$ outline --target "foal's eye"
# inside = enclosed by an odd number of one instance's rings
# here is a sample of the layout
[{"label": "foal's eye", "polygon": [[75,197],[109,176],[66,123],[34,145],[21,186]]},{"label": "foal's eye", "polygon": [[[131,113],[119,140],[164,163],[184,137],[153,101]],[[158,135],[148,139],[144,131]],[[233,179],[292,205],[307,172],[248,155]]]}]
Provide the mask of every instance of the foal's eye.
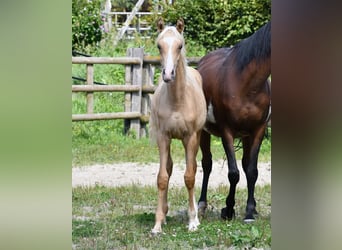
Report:
[{"label": "foal's eye", "polygon": [[183,45],[180,45],[179,48],[180,51],[183,47]]},{"label": "foal's eye", "polygon": [[161,48],[159,44],[157,46],[158,50],[162,49]]}]

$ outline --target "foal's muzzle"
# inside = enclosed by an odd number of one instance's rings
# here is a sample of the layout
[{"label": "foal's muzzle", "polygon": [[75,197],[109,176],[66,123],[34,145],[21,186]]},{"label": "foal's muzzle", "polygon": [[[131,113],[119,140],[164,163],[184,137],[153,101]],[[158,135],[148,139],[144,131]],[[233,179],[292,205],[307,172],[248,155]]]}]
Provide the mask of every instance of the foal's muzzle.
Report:
[{"label": "foal's muzzle", "polygon": [[170,82],[174,81],[175,77],[175,70],[173,69],[170,71],[163,69],[162,71],[162,75],[163,81],[167,83]]}]

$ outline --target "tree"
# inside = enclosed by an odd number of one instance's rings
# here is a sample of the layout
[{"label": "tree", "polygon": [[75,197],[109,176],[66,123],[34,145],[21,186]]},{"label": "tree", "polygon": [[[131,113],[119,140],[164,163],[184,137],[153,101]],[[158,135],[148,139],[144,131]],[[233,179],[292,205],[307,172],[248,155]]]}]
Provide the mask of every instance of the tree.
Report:
[{"label": "tree", "polygon": [[185,21],[185,29],[187,37],[203,45],[208,50],[212,50],[221,47],[227,47],[235,44],[242,39],[251,35],[260,27],[270,20],[271,16],[271,0],[252,0],[248,1],[244,0],[200,0],[194,1],[178,0],[172,5],[164,5],[164,11],[162,15],[166,22],[175,23],[179,17],[183,17]]},{"label": "tree", "polygon": [[99,0],[87,1],[89,0],[72,0],[72,48],[74,49],[78,47],[84,47],[88,45],[93,45],[100,41],[102,37],[102,32],[103,24],[100,11],[101,5],[101,1]]}]

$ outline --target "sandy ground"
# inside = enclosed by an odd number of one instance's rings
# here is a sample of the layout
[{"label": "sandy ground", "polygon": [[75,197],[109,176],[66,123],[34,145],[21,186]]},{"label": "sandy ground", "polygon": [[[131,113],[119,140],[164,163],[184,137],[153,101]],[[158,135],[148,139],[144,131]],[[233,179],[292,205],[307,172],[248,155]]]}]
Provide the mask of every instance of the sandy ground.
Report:
[{"label": "sandy ground", "polygon": [[[93,186],[97,184],[112,187],[126,185],[133,183],[143,185],[156,185],[156,181],[159,168],[159,164],[157,163],[146,164],[134,163],[121,163],[117,164],[111,164],[76,167],[72,168],[72,187],[83,186]],[[228,185],[228,181],[227,177],[228,169],[226,161],[221,160],[213,163],[213,166],[209,181],[209,187],[216,187],[222,184],[224,185]],[[259,173],[256,185],[263,185],[271,183],[271,162],[259,163],[258,168]],[[184,179],[185,165],[175,163],[170,181],[170,187],[175,186],[184,187]],[[198,164],[195,186],[200,188],[202,181],[203,173],[200,161]],[[242,188],[246,187],[246,179],[240,162],[238,160],[238,165],[240,172],[240,180],[237,187]]]}]

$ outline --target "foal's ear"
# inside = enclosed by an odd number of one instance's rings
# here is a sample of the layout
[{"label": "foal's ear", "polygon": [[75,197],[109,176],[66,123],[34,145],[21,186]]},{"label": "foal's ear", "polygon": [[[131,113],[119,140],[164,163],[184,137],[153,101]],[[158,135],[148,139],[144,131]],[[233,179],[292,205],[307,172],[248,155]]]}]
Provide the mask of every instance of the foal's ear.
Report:
[{"label": "foal's ear", "polygon": [[176,26],[177,29],[179,33],[182,33],[184,29],[184,22],[183,18],[179,18],[181,19],[178,19]]},{"label": "foal's ear", "polygon": [[157,28],[158,32],[161,32],[164,28],[164,22],[162,18],[160,18],[162,17],[158,18],[157,23]]}]

